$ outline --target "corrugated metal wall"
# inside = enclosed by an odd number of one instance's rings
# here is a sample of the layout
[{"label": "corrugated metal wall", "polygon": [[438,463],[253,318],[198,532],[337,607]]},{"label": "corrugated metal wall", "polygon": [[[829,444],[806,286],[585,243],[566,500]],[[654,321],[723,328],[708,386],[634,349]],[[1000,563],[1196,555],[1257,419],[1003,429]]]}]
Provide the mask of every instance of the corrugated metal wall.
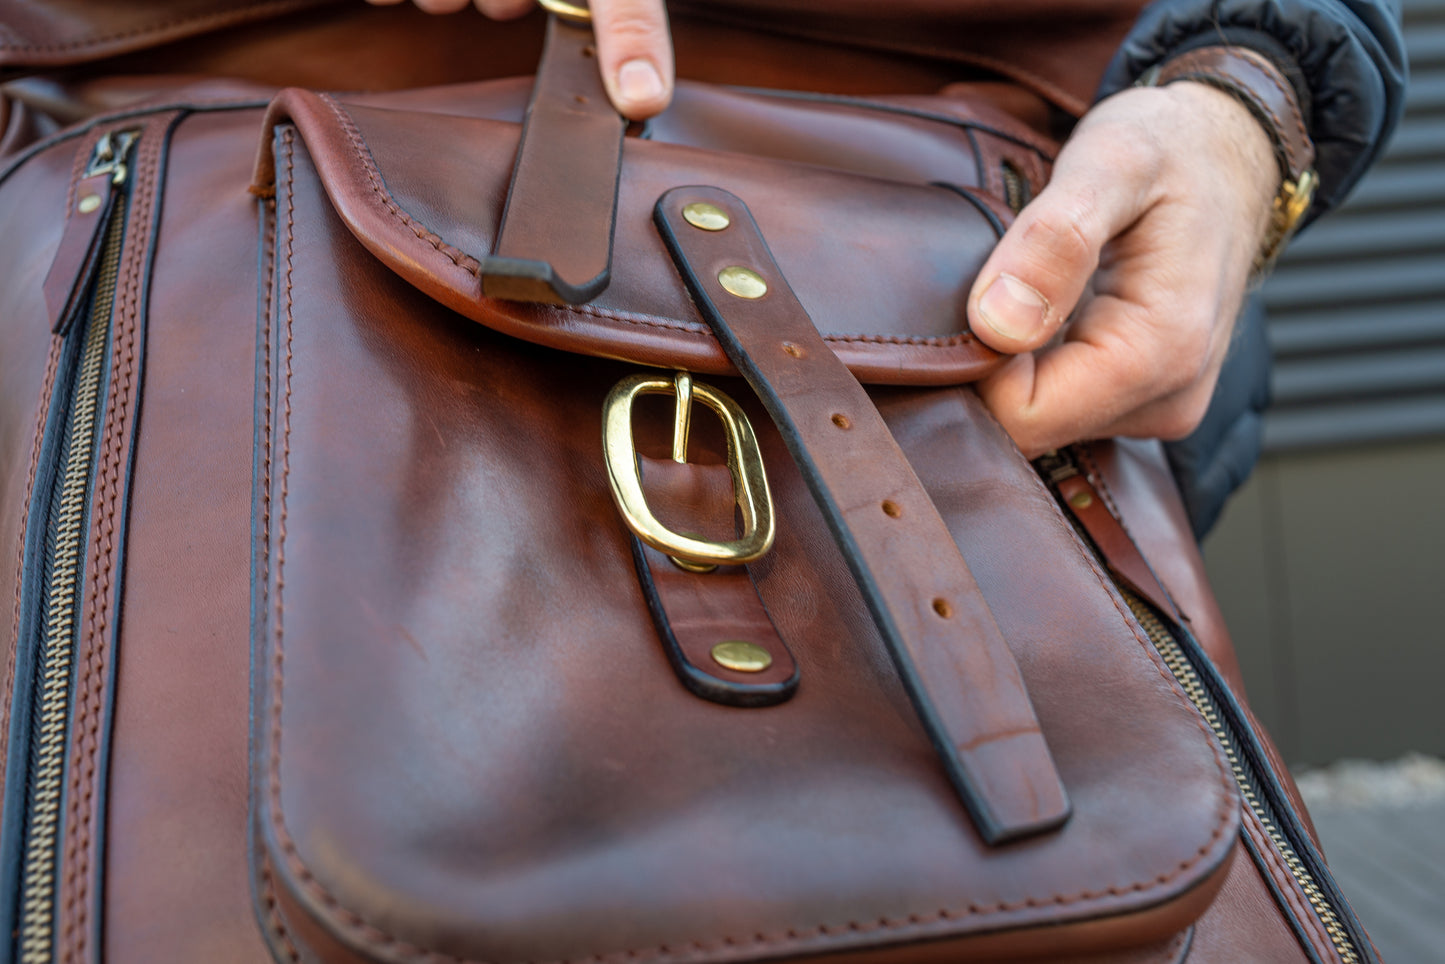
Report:
[{"label": "corrugated metal wall", "polygon": [[1293,244],[1262,292],[1270,313],[1270,338],[1276,354],[1275,409],[1266,420],[1266,448],[1279,451],[1314,445],[1445,435],[1445,0],[1405,0],[1405,20],[1411,75],[1406,118],[1379,164],[1340,210],[1311,228]]},{"label": "corrugated metal wall", "polygon": [[1266,457],[1204,546],[1212,577],[1235,639],[1252,701],[1291,762],[1322,763],[1345,756],[1390,758],[1412,749],[1445,756],[1445,437],[1445,0],[1405,0],[1405,26],[1412,71],[1406,118],[1384,158],[1344,206],[1296,241],[1262,292],[1271,313],[1269,333],[1276,354],[1275,409],[1266,417]]}]

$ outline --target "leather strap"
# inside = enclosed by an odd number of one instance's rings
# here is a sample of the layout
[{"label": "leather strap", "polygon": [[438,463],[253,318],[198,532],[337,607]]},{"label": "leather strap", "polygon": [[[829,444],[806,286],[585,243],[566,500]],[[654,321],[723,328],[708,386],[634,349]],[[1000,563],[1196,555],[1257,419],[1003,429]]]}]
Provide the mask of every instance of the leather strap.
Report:
[{"label": "leather strap", "polygon": [[1273,143],[1283,181],[1297,181],[1314,164],[1315,152],[1294,87],[1268,58],[1250,49],[1232,46],[1208,46],[1187,51],[1164,62],[1151,79],[1154,85],[1161,86],[1177,81],[1188,80],[1210,84],[1235,96],[1256,116]]},{"label": "leather strap", "polygon": [[[653,217],[699,308],[728,354],[768,409],[841,550],[922,722],[981,837],[993,845],[1055,828],[1067,819],[1071,809],[1016,663],[947,527],[862,386],[830,350],[777,267],[747,207],[736,196],[714,187],[683,187],[663,194]],[[753,297],[732,295],[719,278],[738,266],[751,270],[766,286],[766,293],[740,288]],[[724,217],[701,219],[708,229],[690,224],[683,210],[696,202],[714,206]]]},{"label": "leather strap", "polygon": [[594,298],[608,286],[625,120],[611,106],[599,72],[591,27],[550,16],[546,43],[528,109],[494,253],[481,261],[482,293],[488,297],[537,302],[577,304]]},{"label": "leather strap", "polygon": [[1112,574],[1176,623],[1182,623],[1180,611],[1111,505],[1089,477],[1081,473],[1062,478],[1056,482],[1058,492],[1066,508],[1092,540]]},{"label": "leather strap", "polygon": [[[701,698],[730,706],[759,707],[783,703],[795,693],[799,679],[798,665],[774,625],[746,566],[720,566],[703,572],[685,569],[633,536],[633,554],[642,590],[670,663],[687,689]],[[700,532],[710,537],[733,538],[736,532],[732,477],[727,465],[672,462],[637,456],[649,496],[649,505],[676,530],[706,529],[709,522],[728,532]],[[735,657],[752,655],[766,653],[766,664],[738,670],[746,661]],[[733,660],[725,650],[720,661],[716,646],[732,645]]]}]

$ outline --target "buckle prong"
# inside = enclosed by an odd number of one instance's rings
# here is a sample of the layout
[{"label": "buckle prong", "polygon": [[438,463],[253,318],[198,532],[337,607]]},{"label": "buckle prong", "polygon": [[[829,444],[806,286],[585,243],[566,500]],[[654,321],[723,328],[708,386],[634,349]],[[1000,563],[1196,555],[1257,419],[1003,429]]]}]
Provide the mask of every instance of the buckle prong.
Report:
[{"label": "buckle prong", "polygon": [[679,464],[685,464],[687,460],[687,452],[690,429],[693,398],[693,383],[690,373],[679,369],[674,376],[674,388],[676,396],[672,459]]},{"label": "buckle prong", "polygon": [[[630,376],[617,383],[604,402],[603,444],[611,492],[627,527],[643,542],[681,562],[702,566],[743,564],[758,559],[771,548],[774,538],[774,512],[758,442],[746,415],[733,399],[709,385],[694,381],[688,372],[678,372],[672,380],[644,374]],[[646,394],[674,394],[677,398],[672,458],[685,464],[693,398],[700,401],[720,418],[727,438],[728,467],[733,483],[735,503],[741,517],[742,533],[738,538],[723,542],[677,533],[664,526],[652,513],[643,494],[632,426],[632,409],[637,397]]]}]

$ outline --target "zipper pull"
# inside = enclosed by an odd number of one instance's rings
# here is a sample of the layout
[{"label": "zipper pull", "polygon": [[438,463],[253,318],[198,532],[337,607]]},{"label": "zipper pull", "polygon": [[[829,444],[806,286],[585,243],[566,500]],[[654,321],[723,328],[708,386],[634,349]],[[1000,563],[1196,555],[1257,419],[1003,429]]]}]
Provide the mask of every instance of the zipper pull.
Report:
[{"label": "zipper pull", "polygon": [[71,194],[71,206],[56,255],[44,281],[43,289],[53,332],[64,335],[78,314],[99,260],[100,242],[122,196],[129,172],[128,160],[139,135],[139,130],[106,131],[91,149],[84,171]]}]

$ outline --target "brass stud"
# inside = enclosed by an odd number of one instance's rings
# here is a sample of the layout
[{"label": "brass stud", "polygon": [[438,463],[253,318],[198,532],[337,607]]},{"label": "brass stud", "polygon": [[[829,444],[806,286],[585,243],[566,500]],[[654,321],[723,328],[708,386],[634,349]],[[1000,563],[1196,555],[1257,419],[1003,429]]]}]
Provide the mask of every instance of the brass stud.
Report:
[{"label": "brass stud", "polygon": [[712,231],[721,231],[730,225],[730,219],[726,212],[711,203],[703,202],[694,202],[686,205],[683,209],[684,219],[693,226],[703,230]]},{"label": "brass stud", "polygon": [[1091,493],[1084,491],[1080,491],[1069,497],[1069,502],[1070,506],[1077,510],[1084,510],[1092,506],[1094,499]]},{"label": "brass stud", "polygon": [[772,665],[773,659],[768,650],[758,644],[741,640],[725,640],[714,645],[711,650],[711,655],[715,662],[727,669],[738,672],[755,673],[764,671]]},{"label": "brass stud", "polygon": [[735,265],[722,269],[718,275],[718,281],[725,290],[736,297],[751,300],[761,298],[768,290],[767,284],[757,272],[744,266]]},{"label": "brass stud", "polygon": [[102,198],[97,194],[88,194],[79,201],[77,209],[81,214],[89,214],[94,212],[100,208],[102,204]]}]

